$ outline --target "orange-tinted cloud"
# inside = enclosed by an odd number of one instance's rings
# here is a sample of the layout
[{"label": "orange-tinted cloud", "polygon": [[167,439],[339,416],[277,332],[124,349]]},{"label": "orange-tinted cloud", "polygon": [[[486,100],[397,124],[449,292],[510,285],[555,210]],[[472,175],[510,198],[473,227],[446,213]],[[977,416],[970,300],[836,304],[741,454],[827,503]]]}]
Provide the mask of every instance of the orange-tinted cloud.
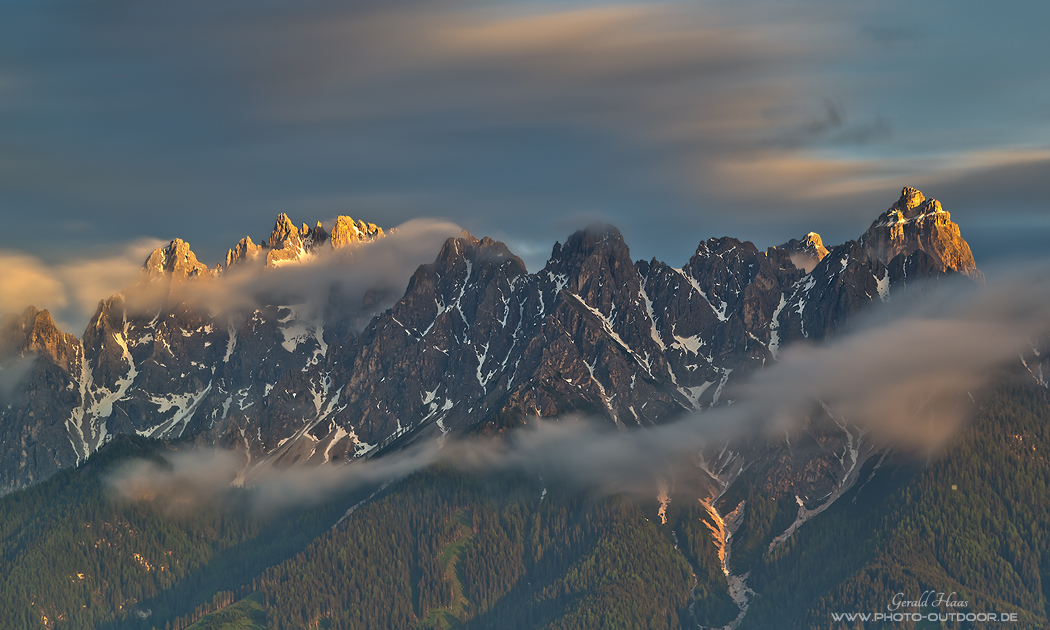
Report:
[{"label": "orange-tinted cloud", "polygon": [[14,252],[0,252],[0,267],[5,271],[0,277],[0,313],[19,313],[29,306],[49,310],[60,327],[79,336],[88,320],[95,311],[99,301],[123,290],[136,278],[149,252],[164,243],[154,239],[142,239],[116,247],[116,253],[96,257],[77,259],[57,264],[49,264],[38,258]]}]

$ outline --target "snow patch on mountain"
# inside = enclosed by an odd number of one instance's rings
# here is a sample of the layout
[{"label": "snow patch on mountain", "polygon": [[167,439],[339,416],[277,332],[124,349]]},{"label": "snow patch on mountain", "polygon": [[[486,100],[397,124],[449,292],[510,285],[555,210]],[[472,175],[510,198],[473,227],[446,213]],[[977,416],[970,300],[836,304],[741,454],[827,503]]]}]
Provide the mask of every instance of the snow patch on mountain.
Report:
[{"label": "snow patch on mountain", "polygon": [[780,343],[779,326],[780,328],[780,316],[787,303],[786,296],[782,291],[778,305],[771,316],[770,329],[770,340],[767,346],[774,360],[778,359]]}]

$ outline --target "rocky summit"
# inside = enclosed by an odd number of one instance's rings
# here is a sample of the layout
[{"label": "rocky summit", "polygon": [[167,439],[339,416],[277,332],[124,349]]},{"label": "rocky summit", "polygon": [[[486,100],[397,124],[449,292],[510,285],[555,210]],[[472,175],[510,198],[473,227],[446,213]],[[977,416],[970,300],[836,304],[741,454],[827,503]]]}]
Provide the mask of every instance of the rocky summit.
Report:
[{"label": "rocky summit", "polygon": [[169,278],[176,281],[194,277],[209,275],[209,268],[198,261],[189,244],[179,239],[174,239],[165,247],[156,249],[152,252],[143,265],[143,275],[151,279],[158,279]]},{"label": "rocky summit", "polygon": [[871,225],[860,240],[868,255],[893,268],[904,277],[908,269],[920,267],[935,269],[942,273],[950,271],[965,274],[975,279],[983,279],[983,275],[977,268],[968,244],[962,238],[958,227],[936,199],[927,199],[919,190],[905,186],[899,199]]},{"label": "rocky summit", "polygon": [[829,252],[823,243],[820,235],[811,231],[800,240],[792,239],[777,248],[788,252],[792,259],[793,264],[798,268],[808,272],[812,270]]},{"label": "rocky summit", "polygon": [[226,268],[255,260],[261,255],[267,267],[273,267],[289,262],[297,262],[314,253],[322,251],[326,246],[332,249],[339,249],[352,244],[371,241],[385,236],[384,229],[373,224],[355,220],[346,216],[338,216],[330,235],[319,221],[312,229],[305,223],[298,229],[286,214],[282,213],[277,218],[269,238],[263,241],[261,246],[254,243],[247,235],[228,251],[225,262]]},{"label": "rocky summit", "polygon": [[[80,339],[58,331],[47,312],[32,308],[0,321],[0,363],[23,374],[0,407],[0,491],[7,492],[41,481],[61,469],[79,465],[115,435],[129,434],[218,445],[244,451],[252,466],[265,461],[287,465],[352,460],[454,432],[500,433],[531,418],[583,413],[625,428],[668,422],[686,413],[728,403],[726,387],[776,359],[785,345],[801,339],[818,341],[835,334],[851,317],[916,279],[954,273],[980,279],[968,246],[940,204],[909,188],[859,239],[828,249],[815,232],[766,250],[732,238],[704,239],[684,267],[634,259],[617,228],[597,225],[555,244],[545,267],[532,274],[503,243],[465,234],[447,240],[432,263],[419,267],[395,305],[373,316],[374,301],[348,306],[333,297],[215,312],[185,300],[186,292],[168,292],[143,307],[135,288],[103,300]],[[143,266],[143,278],[183,283],[222,282],[224,269],[258,260],[260,274],[275,266],[303,264],[323,252],[384,237],[376,225],[340,216],[329,234],[321,225],[298,227],[283,213],[261,247],[245,236],[211,272],[180,239],[152,253]],[[861,433],[816,415],[809,424],[809,438],[821,446],[803,460],[791,449],[723,449],[706,464],[712,476],[724,479],[745,460],[764,462],[770,488],[804,497],[824,496],[847,481],[865,452]],[[365,321],[353,326],[354,313],[364,313]]]}]

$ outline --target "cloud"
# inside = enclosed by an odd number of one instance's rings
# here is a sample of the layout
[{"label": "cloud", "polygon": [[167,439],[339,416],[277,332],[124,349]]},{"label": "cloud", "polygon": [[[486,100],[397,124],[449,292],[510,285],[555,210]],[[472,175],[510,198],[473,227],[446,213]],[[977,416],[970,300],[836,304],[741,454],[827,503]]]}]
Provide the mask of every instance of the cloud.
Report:
[{"label": "cloud", "polygon": [[[901,188],[901,181],[927,191],[954,186],[971,178],[985,176],[990,173],[1044,167],[1050,159],[1050,149],[1016,148],[919,155],[903,159],[894,158],[860,159],[834,151],[816,151],[805,155],[783,150],[769,150],[755,153],[739,159],[729,159],[713,167],[719,178],[735,188],[737,200],[772,198],[779,195],[784,202],[816,202],[826,208],[828,214],[848,199],[860,195],[870,196]],[[770,215],[783,211],[783,206],[772,205],[762,212]],[[878,214],[868,211],[869,220]]]},{"label": "cloud", "polygon": [[860,34],[869,37],[878,42],[888,47],[919,38],[923,33],[921,29],[913,25],[909,26],[903,26],[899,24],[878,26],[870,25],[859,28]]},{"label": "cloud", "polygon": [[[164,245],[162,241],[155,239],[139,239],[116,249],[116,253],[98,258],[86,258],[59,265],[55,268],[55,272],[65,287],[69,298],[71,313],[80,318],[85,318],[94,314],[99,301],[123,290],[137,277],[145,260],[153,250]],[[78,326],[71,331],[78,334],[83,329]]]},{"label": "cloud", "polygon": [[166,457],[156,460],[134,459],[123,464],[107,476],[106,482],[112,490],[124,499],[135,501],[150,501],[162,506],[171,513],[192,509],[202,502],[213,500],[228,489],[236,478],[238,469],[245,464],[246,458],[237,452],[208,448],[189,448],[172,452]]},{"label": "cloud", "polygon": [[36,358],[35,354],[31,354],[11,358],[0,363],[0,404],[10,404],[22,391],[23,381],[30,373]]},{"label": "cloud", "polygon": [[914,313],[843,336],[824,346],[789,345],[775,366],[757,373],[752,380],[725,393],[741,403],[735,411],[751,428],[771,437],[795,429],[815,400],[824,403],[835,417],[859,425],[875,442],[926,454],[940,449],[967,419],[972,408],[968,393],[976,394],[1002,366],[1015,359],[1028,342],[1050,321],[1050,304],[1039,304],[1039,309],[1030,316],[1004,318],[994,311],[994,303],[983,301],[965,305],[966,310],[956,313]]},{"label": "cloud", "polygon": [[66,288],[53,271],[37,258],[16,252],[0,251],[0,267],[3,271],[0,275],[0,314],[11,313],[19,313],[30,305],[44,305],[40,307],[64,308],[68,302]]},{"label": "cloud", "polygon": [[816,257],[808,254],[800,253],[790,254],[789,257],[793,265],[797,268],[809,273],[816,267],[819,261]]},{"label": "cloud", "polygon": [[4,272],[0,277],[0,314],[9,313],[19,314],[28,306],[49,310],[59,326],[65,331],[79,335],[96,310],[99,301],[123,290],[136,278],[148,254],[163,243],[155,239],[139,239],[114,248],[115,253],[98,257],[79,258],[60,263],[48,263],[36,257],[8,251],[0,251],[0,267]]},{"label": "cloud", "polygon": [[[111,5],[87,19],[66,0],[14,6],[4,16],[12,25],[0,120],[0,199],[10,224],[0,237],[0,247],[56,252],[148,234],[188,239],[204,260],[215,260],[256,216],[314,206],[321,217],[347,213],[389,226],[417,216],[442,216],[480,235],[512,234],[521,242],[546,243],[561,216],[600,213],[619,226],[640,257],[683,260],[704,237],[728,234],[754,239],[781,228],[793,236],[815,228],[836,240],[854,237],[904,184],[953,184],[978,173],[995,185],[1019,176],[1030,185],[1041,180],[1030,162],[963,164],[966,155],[1045,150],[1050,122],[1045,116],[1047,44],[1032,18],[1022,25],[990,5],[972,4],[950,16],[930,2],[831,5],[821,1],[713,3],[482,3],[471,0],[393,6],[375,2],[217,3],[194,0],[168,5]],[[1031,195],[1003,185],[996,208],[1031,202]],[[922,28],[899,27],[901,14]],[[1032,4],[1033,17],[1047,8]],[[77,221],[84,229],[62,231]]]},{"label": "cloud", "polygon": [[[394,453],[346,465],[279,469],[263,466],[248,475],[256,505],[271,509],[316,502],[340,490],[378,485],[441,461],[472,473],[506,469],[597,492],[636,492],[650,497],[656,479],[695,474],[697,453],[707,446],[738,440],[777,440],[801,430],[814,407],[823,403],[837,421],[855,424],[869,443],[925,457],[937,453],[971,416],[981,388],[1000,376],[1050,323],[1050,264],[1029,262],[1027,268],[996,272],[994,281],[980,288],[965,280],[893,295],[893,301],[857,321],[835,339],[820,345],[794,344],[783,349],[780,360],[725,393],[734,403],[657,426],[625,431],[589,418],[529,419],[526,426],[499,438],[462,437],[446,441],[419,443]],[[217,455],[223,466],[234,466],[216,477],[224,487],[237,472],[237,463],[226,455]],[[135,476],[163,488],[178,481],[176,472],[161,472],[159,478]],[[121,493],[128,497],[144,496],[142,489]],[[125,488],[119,477],[113,486]]]}]

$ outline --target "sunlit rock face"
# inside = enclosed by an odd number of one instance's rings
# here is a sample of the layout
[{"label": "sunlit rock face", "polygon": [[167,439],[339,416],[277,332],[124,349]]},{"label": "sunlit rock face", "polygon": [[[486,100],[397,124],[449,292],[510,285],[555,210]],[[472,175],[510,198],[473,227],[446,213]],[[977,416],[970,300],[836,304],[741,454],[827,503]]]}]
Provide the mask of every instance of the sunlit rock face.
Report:
[{"label": "sunlit rock face", "polygon": [[794,265],[798,268],[810,272],[830,251],[825,247],[819,234],[810,231],[801,240],[793,239],[777,247],[788,253]]},{"label": "sunlit rock face", "polygon": [[261,247],[255,244],[249,236],[245,236],[233,248],[229,249],[226,258],[226,269],[237,264],[241,264],[255,259],[261,250]]},{"label": "sunlit rock face", "polygon": [[812,270],[827,254],[827,249],[824,245],[824,241],[820,238],[820,234],[813,232],[805,234],[801,239],[793,238],[777,248],[783,250],[792,256],[792,260],[801,260],[803,265],[794,265],[800,269],[806,267]]},{"label": "sunlit rock face", "polygon": [[301,228],[296,228],[286,214],[280,214],[277,219],[275,226],[268,241],[264,242],[263,247],[267,249],[266,256],[266,266],[271,267],[290,262],[299,261],[327,245],[333,249],[340,249],[346,246],[382,238],[385,234],[381,227],[360,220],[356,222],[348,216],[338,216],[330,235],[319,221],[313,229],[304,223]]},{"label": "sunlit rock face", "polygon": [[977,268],[969,246],[961,236],[958,225],[952,222],[950,214],[942,208],[940,202],[932,198],[928,199],[919,191],[905,186],[899,200],[878,218],[859,240],[868,254],[889,267],[902,267],[906,265],[905,261],[917,251],[925,252],[930,260],[921,264],[931,265],[939,272],[951,271],[964,274],[978,280],[983,279],[983,275]]},{"label": "sunlit rock face", "polygon": [[61,368],[67,370],[72,369],[78,360],[77,347],[80,343],[74,335],[63,333],[56,326],[49,312],[30,306],[19,316],[9,314],[0,319],[0,361],[5,361],[17,356],[36,355],[44,356]]},{"label": "sunlit rock face", "polygon": [[385,234],[382,228],[372,223],[367,223],[361,220],[355,221],[349,216],[338,216],[330,236],[332,247],[338,249],[357,242],[373,240],[384,236]]},{"label": "sunlit rock face", "polygon": [[143,273],[151,279],[170,278],[174,280],[183,280],[190,277],[205,276],[210,274],[208,267],[197,260],[188,243],[180,239],[174,239],[166,247],[154,249],[144,264]]},{"label": "sunlit rock face", "polygon": [[274,266],[285,262],[299,260],[306,255],[306,250],[300,230],[293,224],[287,215],[282,213],[278,217],[270,238],[264,245],[268,246],[269,250],[266,255],[266,266]]},{"label": "sunlit rock face", "polygon": [[[545,267],[532,274],[503,243],[466,234],[446,241],[433,263],[419,267],[396,303],[379,313],[372,291],[353,305],[329,295],[279,299],[224,310],[186,300],[197,283],[222,283],[229,268],[251,264],[258,274],[280,273],[273,266],[305,264],[325,253],[337,264],[354,264],[341,250],[387,234],[376,225],[339,216],[329,234],[321,225],[298,227],[282,213],[261,247],[246,237],[227,253],[223,273],[209,271],[181,239],[151,253],[135,286],[102,301],[81,338],[59,332],[46,311],[30,310],[0,321],[0,385],[19,374],[0,409],[0,493],[23,487],[83,461],[117,433],[186,440],[241,449],[253,463],[265,461],[287,465],[351,460],[453,432],[499,433],[534,418],[579,413],[625,428],[668,422],[691,412],[725,404],[733,385],[775,360],[784,346],[799,340],[819,341],[835,334],[849,320],[912,281],[957,272],[979,278],[968,247],[940,205],[907,188],[901,198],[857,241],[827,248],[816,233],[762,251],[749,242],[726,237],[702,240],[685,266],[673,267],[657,260],[633,261],[622,235],[612,226],[593,226],[555,244]],[[797,441],[745,455],[771,465],[770,488],[804,497],[823,495],[839,480],[838,470],[857,464],[858,437],[817,412],[807,426],[804,452]],[[741,468],[740,449],[707,460],[713,471]]]},{"label": "sunlit rock face", "polygon": [[[268,239],[263,240],[261,245],[254,244],[250,236],[245,236],[232,248],[228,250],[225,261],[225,269],[253,261],[262,256],[265,266],[273,267],[292,262],[298,262],[325,250],[338,250],[354,244],[369,242],[388,235],[382,227],[361,220],[355,221],[347,216],[338,216],[330,234],[319,221],[312,227],[305,223],[297,228],[288,216],[283,213],[278,216]],[[222,271],[221,264],[216,271]]]}]

